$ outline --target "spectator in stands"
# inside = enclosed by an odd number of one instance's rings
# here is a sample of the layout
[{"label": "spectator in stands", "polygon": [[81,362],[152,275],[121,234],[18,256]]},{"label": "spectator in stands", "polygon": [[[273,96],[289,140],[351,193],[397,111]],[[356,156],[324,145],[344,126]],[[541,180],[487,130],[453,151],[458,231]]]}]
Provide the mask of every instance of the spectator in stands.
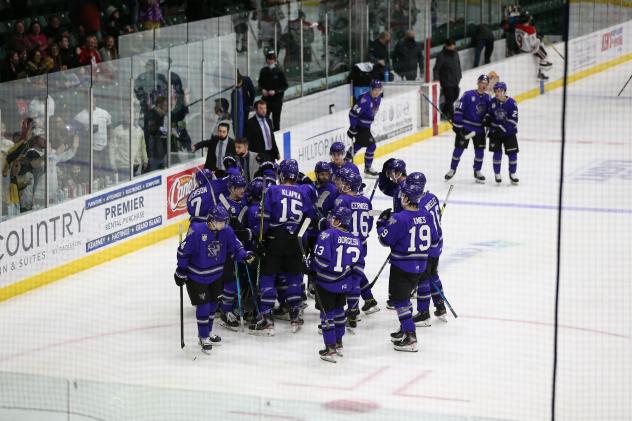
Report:
[{"label": "spectator in stands", "polygon": [[375,64],[377,63],[386,68],[390,68],[389,53],[388,46],[391,40],[391,34],[387,31],[381,32],[378,38],[369,43],[368,54],[368,60]]},{"label": "spectator in stands", "polygon": [[167,137],[165,132],[158,124],[158,120],[154,119],[148,119],[147,124],[146,137],[145,135],[148,159],[148,170],[153,171],[165,168],[165,161],[167,150]]},{"label": "spectator in stands", "polygon": [[32,183],[27,188],[24,193],[27,197],[25,199],[27,206],[24,208],[33,209],[43,208],[45,201],[46,177],[46,140],[43,129],[34,129],[35,136],[30,142],[33,146],[28,149],[24,157],[23,167],[28,169],[32,176]]},{"label": "spectator in stands", "polygon": [[[148,162],[147,149],[145,143],[143,131],[136,125],[132,126],[130,131],[130,125],[128,119],[124,119],[113,131],[113,140],[114,144],[116,169],[118,174],[118,181],[129,180],[130,176],[130,163],[129,159],[131,154],[133,174],[136,175],[146,171],[148,167]],[[131,135],[131,151],[129,143]]]},{"label": "spectator in stands", "polygon": [[24,51],[28,52],[31,46],[27,36],[25,33],[25,29],[23,20],[17,20],[14,25],[14,31],[9,38],[7,45],[9,49],[16,51]]},{"label": "spectator in stands", "polygon": [[21,77],[25,76],[24,71],[21,67],[19,56],[18,52],[10,49],[3,65],[2,72],[0,76],[0,81],[5,82],[16,80]]},{"label": "spectator in stands", "polygon": [[247,121],[245,132],[245,137],[249,140],[250,150],[259,154],[263,160],[280,160],[280,154],[275,139],[272,121],[267,116],[267,106],[266,102],[262,100],[258,100],[255,104],[255,115]]},{"label": "spectator in stands", "polygon": [[92,109],[92,121],[89,116],[88,109],[84,109],[73,118],[82,125],[85,134],[84,139],[89,139],[90,129],[92,132],[92,154],[94,178],[103,178],[111,174],[114,167],[112,152],[108,144],[110,130],[112,122],[112,118],[109,112],[102,108],[96,106],[96,104],[93,100]]},{"label": "spectator in stands", "polygon": [[44,56],[48,45],[48,40],[46,36],[41,30],[41,24],[36,20],[31,23],[29,30],[29,34],[27,36],[29,44],[31,49],[38,49]]},{"label": "spectator in stands", "polygon": [[101,56],[97,50],[97,39],[95,35],[88,35],[85,40],[85,43],[83,47],[78,47],[76,51],[78,61],[80,66],[91,64],[96,64],[102,62]]},{"label": "spectator in stands", "polygon": [[458,99],[460,91],[459,84],[462,77],[459,55],[456,49],[456,45],[453,39],[447,39],[442,50],[437,56],[433,72],[433,77],[435,81],[439,81],[444,97],[444,103],[441,111],[450,119],[453,115],[453,103]]},{"label": "spectator in stands", "polygon": [[274,51],[270,50],[266,55],[266,65],[261,69],[258,82],[260,90],[262,94],[262,99],[267,105],[267,118],[272,113],[273,131],[280,129],[280,121],[283,102],[284,92],[288,87],[287,79],[283,70],[277,66],[277,58]]},{"label": "spectator in stands", "polygon": [[233,123],[233,127],[236,138],[243,137],[245,125],[250,112],[253,108],[256,92],[253,82],[248,76],[242,75],[238,70],[237,75],[237,82],[231,95],[232,103],[231,115]]},{"label": "spectator in stands", "polygon": [[71,0],[70,5],[70,14],[71,20],[76,28],[82,27],[86,34],[93,34],[99,32],[101,28],[100,15],[101,12],[104,8],[105,3],[101,0]]},{"label": "spectator in stands", "polygon": [[50,59],[52,63],[51,71],[58,71],[62,69],[62,58],[60,52],[60,46],[56,43],[52,43],[49,48],[48,51],[47,59]]},{"label": "spectator in stands", "polygon": [[63,31],[67,29],[61,25],[61,18],[57,15],[51,15],[48,19],[48,25],[43,31],[46,36],[48,40],[49,45],[56,42],[60,41]]},{"label": "spectator in stands", "polygon": [[[187,130],[186,117],[189,113],[190,92],[188,88],[184,88],[184,95],[182,95],[174,89],[172,89],[171,106],[171,152],[191,152],[191,138]],[[173,77],[176,73],[172,73],[172,86],[173,84]]]},{"label": "spectator in stands", "polygon": [[146,120],[148,124],[151,120],[155,123],[157,127],[161,128],[165,131],[167,130],[164,128],[165,122],[165,116],[168,110],[168,106],[166,97],[162,96],[157,98],[155,106],[151,108],[147,114]]},{"label": "spectator in stands", "polygon": [[61,65],[67,68],[73,68],[77,66],[78,62],[77,56],[75,52],[71,47],[70,42],[70,37],[63,35],[60,40],[60,53]]},{"label": "spectator in stands", "polygon": [[147,150],[144,133],[142,129],[135,124],[131,128],[132,144],[132,163],[133,167],[134,175],[139,175],[142,173],[147,171],[149,162],[148,159]]},{"label": "spectator in stands", "polygon": [[164,19],[160,8],[160,4],[158,0],[139,0],[138,14],[137,21],[141,22],[144,30],[149,30],[154,29],[160,27],[161,23],[164,23]]},{"label": "spectator in stands", "polygon": [[103,47],[101,48],[99,52],[102,60],[105,61],[117,60],[119,57],[118,52],[116,46],[114,36],[109,35],[105,38]]},{"label": "spectator in stands", "polygon": [[[9,150],[13,147],[14,143],[13,140],[9,139],[5,132],[6,126],[4,122],[1,122],[0,131],[0,169],[2,169],[2,175],[0,178],[0,221],[2,221],[4,215],[6,215],[5,207],[6,203],[5,195],[9,192],[9,185],[8,170],[6,158]],[[5,173],[5,168],[7,169]]]},{"label": "spectator in stands", "polygon": [[243,170],[243,175],[249,183],[255,176],[255,174],[258,170],[260,165],[259,161],[260,159],[258,153],[249,151],[249,142],[247,138],[244,137],[236,139],[235,144],[236,159]]},{"label": "spectator in stands", "polygon": [[9,186],[8,209],[8,216],[15,216],[30,211],[32,207],[32,192],[33,176],[30,171],[23,170],[22,165],[22,160],[16,160],[11,165]]},{"label": "spectator in stands", "polygon": [[19,63],[20,67],[22,70],[22,76],[20,77],[27,77],[28,75],[28,71],[27,64],[29,60],[29,55],[27,50],[22,50],[18,52],[19,58]]},{"label": "spectator in stands", "polygon": [[400,41],[396,45],[392,55],[393,61],[394,71],[400,75],[403,79],[411,81],[417,79],[417,69],[419,69],[419,75],[422,76],[424,67],[423,62],[423,54],[421,45],[415,41],[415,36],[414,32],[409,30],[405,34],[404,38]]},{"label": "spectator in stands", "polygon": [[31,51],[29,60],[27,61],[26,68],[28,76],[31,77],[45,74],[47,73],[47,69],[42,59],[42,54],[39,49],[35,49]]},{"label": "spectator in stands", "polygon": [[208,169],[216,173],[218,177],[224,173],[225,169],[223,161],[226,156],[233,156],[236,154],[235,141],[229,137],[230,124],[223,122],[219,124],[216,135],[213,135],[210,139],[199,142],[192,146],[192,151],[194,152],[203,148],[208,148],[208,151],[204,168]]},{"label": "spectator in stands", "polygon": [[[145,71],[138,76],[134,82],[134,93],[139,103],[141,119],[144,120],[154,104],[156,99],[160,96],[166,96],[168,83],[166,75],[161,73],[158,67],[158,62],[154,59],[148,59],[145,65]],[[175,83],[172,77],[172,85]]]},{"label": "spectator in stands", "polygon": [[494,44],[495,39],[493,32],[489,26],[485,24],[481,24],[477,26],[474,36],[475,54],[473,67],[479,67],[480,57],[483,50],[485,50],[484,59],[484,63],[486,64],[490,63],[492,52],[493,54]]},{"label": "spectator in stands", "polygon": [[52,146],[52,142],[48,142],[47,152],[48,160],[47,166],[49,167],[47,175],[49,201],[49,205],[61,202],[65,199],[64,198],[60,191],[59,174],[58,172],[59,164],[69,161],[75,156],[79,145],[79,137],[75,136],[70,148],[67,148],[65,143],[60,143],[58,147],[54,149]]},{"label": "spectator in stands", "polygon": [[110,5],[106,10],[105,16],[108,20],[104,29],[105,34],[109,35],[117,39],[121,35],[130,33],[134,32],[131,26],[124,22],[120,15],[120,11],[114,6]]}]

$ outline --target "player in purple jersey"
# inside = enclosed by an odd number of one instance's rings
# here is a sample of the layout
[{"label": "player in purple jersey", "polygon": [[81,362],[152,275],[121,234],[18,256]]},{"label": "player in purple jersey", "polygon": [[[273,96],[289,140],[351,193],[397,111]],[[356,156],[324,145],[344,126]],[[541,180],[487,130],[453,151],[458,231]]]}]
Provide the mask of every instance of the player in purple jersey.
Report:
[{"label": "player in purple jersey", "polygon": [[515,100],[506,95],[507,87],[504,82],[499,82],[494,85],[495,97],[491,101],[488,112],[491,123],[489,134],[490,143],[489,149],[493,154],[493,166],[496,182],[501,184],[502,178],[500,174],[502,158],[502,152],[503,144],[509,161],[509,177],[512,184],[517,185],[519,181],[516,175],[517,167],[517,156],[519,151],[517,137],[516,138],[518,119],[518,108]]},{"label": "player in purple jersey", "polygon": [[[426,268],[417,288],[417,314],[413,315],[413,320],[417,326],[424,327],[431,325],[430,320],[429,305],[431,297],[435,308],[434,315],[443,321],[447,321],[446,314],[446,308],[440,293],[436,290],[443,292],[443,287],[438,272],[439,258],[442,252],[443,242],[441,223],[441,212],[438,199],[434,194],[429,191],[425,191],[422,196],[419,202],[419,209],[425,210],[430,213],[432,225],[439,235],[439,242],[430,246]],[[426,183],[426,178],[424,174],[419,172],[414,172],[407,176],[407,183],[418,184],[424,191]]]},{"label": "player in purple jersey", "polygon": [[226,225],[230,215],[223,206],[219,205],[211,209],[206,223],[198,222],[193,222],[190,227],[185,238],[178,247],[177,258],[177,268],[174,274],[175,283],[179,286],[185,285],[192,305],[196,307],[196,313],[199,342],[204,351],[209,351],[212,347],[212,343],[221,341],[219,337],[211,335],[214,314],[218,304],[218,295],[222,286],[220,281],[226,259],[231,258],[253,264],[256,255],[247,252],[230,227]]},{"label": "player in purple jersey", "polygon": [[225,180],[219,180],[214,178],[209,170],[204,169],[197,172],[195,176],[197,184],[197,188],[191,192],[187,198],[187,208],[191,222],[205,222],[212,207],[219,202],[218,195],[227,193],[227,184]]},{"label": "player in purple jersey", "polygon": [[[223,289],[221,297],[222,301],[220,319],[219,325],[230,330],[237,331],[240,325],[239,315],[235,313],[236,297],[236,277],[234,261],[231,259],[226,259],[225,265],[222,278],[223,282]],[[238,218],[242,208],[246,205],[244,197],[246,182],[245,178],[241,175],[230,175],[226,176],[229,194],[226,198],[222,193],[220,202],[226,207],[230,215],[229,224],[233,230],[237,233],[241,228]]]},{"label": "player in purple jersey", "polygon": [[381,103],[382,87],[382,83],[378,80],[372,80],[370,83],[370,90],[359,97],[356,103],[349,112],[349,118],[350,126],[346,134],[354,140],[353,149],[353,156],[362,148],[366,148],[364,160],[365,166],[364,172],[366,176],[374,177],[379,174],[371,168],[376,148],[376,143],[371,132],[371,126],[378,111]]},{"label": "player in purple jersey", "polygon": [[430,213],[423,209],[419,209],[418,204],[424,190],[418,185],[406,182],[401,186],[400,195],[403,211],[391,214],[389,210],[384,211],[377,221],[377,228],[381,244],[391,248],[390,259],[389,294],[397,311],[400,324],[400,329],[390,335],[395,350],[417,352],[417,340],[410,299],[411,293],[417,286],[425,270],[429,250],[439,242],[439,236],[431,221]]},{"label": "player in purple jersey", "polygon": [[345,147],[344,143],[340,142],[334,142],[330,147],[330,153],[332,174],[332,178],[334,182],[341,168],[346,168],[350,169],[358,174],[360,174],[358,167],[352,162],[345,159]]},{"label": "player in purple jersey", "polygon": [[270,336],[274,334],[274,324],[271,313],[277,297],[275,282],[278,274],[284,274],[288,287],[286,300],[290,307],[292,330],[296,331],[301,323],[300,313],[303,273],[303,258],[297,243],[297,235],[304,217],[315,218],[314,204],[310,200],[314,186],[309,184],[301,185],[297,184],[299,170],[296,160],[291,159],[280,162],[279,169],[280,185],[273,185],[269,187],[264,196],[264,233],[266,245],[261,271],[259,287],[260,291],[260,315],[255,323],[249,326],[249,333]]},{"label": "player in purple jersey", "polygon": [[346,295],[352,290],[358,266],[364,264],[362,254],[362,244],[359,237],[349,232],[352,216],[351,210],[341,206],[333,209],[328,218],[330,227],[320,233],[313,251],[313,256],[311,267],[316,275],[316,296],[317,304],[320,310],[321,327],[325,348],[318,352],[322,360],[335,363],[337,358],[343,356],[343,348],[342,339],[345,332],[345,315],[344,308]]},{"label": "player in purple jersey", "polygon": [[348,293],[347,298],[348,307],[347,316],[348,325],[353,328],[357,326],[359,311],[358,305],[360,294],[365,302],[362,309],[367,315],[381,310],[377,306],[377,302],[374,298],[367,278],[364,272],[364,260],[367,255],[367,240],[373,225],[373,217],[368,213],[373,209],[370,200],[359,193],[362,187],[362,180],[360,176],[350,171],[341,171],[339,178],[339,194],[335,201],[335,207],[346,207],[351,209],[352,214],[351,222],[349,228],[350,232],[360,238],[362,246],[362,263],[356,264],[356,270],[358,275],[352,291]]},{"label": "player in purple jersey", "polygon": [[399,189],[406,179],[406,163],[400,159],[392,158],[383,163],[383,167],[378,179],[378,186],[384,194],[393,198],[393,211],[397,212],[402,210],[401,203],[399,196]]},{"label": "player in purple jersey", "polygon": [[315,165],[315,173],[316,177],[315,186],[317,190],[319,199],[322,197],[323,193],[328,192],[326,198],[322,203],[321,212],[326,216],[332,208],[333,210],[333,204],[337,193],[336,187],[332,180],[333,173],[331,164],[329,162],[321,161]]},{"label": "player in purple jersey", "polygon": [[489,77],[486,75],[480,75],[477,82],[478,86],[476,90],[472,90],[466,91],[460,99],[454,103],[453,129],[456,135],[455,140],[455,145],[451,162],[450,170],[445,174],[445,181],[450,180],[455,174],[463,151],[468,148],[470,137],[473,141],[475,155],[473,168],[476,182],[485,183],[485,178],[481,172],[485,149],[485,134],[484,121],[487,115],[490,97],[486,92],[487,87],[489,83]]}]

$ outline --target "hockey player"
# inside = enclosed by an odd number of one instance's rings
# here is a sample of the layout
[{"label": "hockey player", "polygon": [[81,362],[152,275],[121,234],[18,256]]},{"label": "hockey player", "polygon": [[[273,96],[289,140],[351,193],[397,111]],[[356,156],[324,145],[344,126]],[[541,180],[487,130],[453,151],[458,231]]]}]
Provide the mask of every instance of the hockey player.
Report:
[{"label": "hockey player", "polygon": [[507,85],[503,82],[495,83],[494,90],[495,96],[492,100],[489,109],[489,115],[491,123],[489,134],[490,143],[489,149],[493,154],[493,168],[496,182],[501,184],[502,178],[500,174],[502,158],[502,152],[503,144],[509,161],[509,177],[512,184],[517,185],[519,181],[516,175],[517,167],[517,155],[519,151],[517,138],[518,110],[517,104],[514,99],[506,96]]},{"label": "hockey player", "polygon": [[352,215],[349,231],[354,235],[360,238],[362,246],[362,261],[357,264],[355,268],[357,275],[357,279],[353,290],[348,292],[347,299],[348,306],[347,319],[350,327],[356,327],[359,313],[358,304],[360,294],[365,302],[361,310],[367,314],[371,314],[380,310],[374,298],[367,278],[364,272],[364,261],[367,255],[367,240],[373,225],[373,217],[368,213],[373,209],[370,200],[359,193],[362,187],[362,180],[360,176],[350,171],[340,171],[339,194],[335,201],[335,208],[342,206],[351,209]]},{"label": "hockey player", "polygon": [[352,162],[345,159],[345,147],[344,143],[340,142],[334,142],[330,147],[331,166],[332,172],[332,177],[334,182],[341,168],[348,168],[360,175],[358,167]]},{"label": "hockey player", "polygon": [[259,288],[260,292],[260,309],[261,313],[256,322],[249,327],[251,334],[270,336],[274,334],[274,323],[270,314],[277,297],[275,286],[275,280],[278,274],[284,274],[288,289],[286,298],[289,305],[292,329],[295,333],[301,323],[299,312],[301,303],[303,271],[303,258],[297,243],[297,235],[304,217],[315,218],[314,205],[310,199],[313,193],[309,189],[315,188],[310,184],[300,185],[296,183],[299,173],[297,160],[290,159],[282,161],[279,166],[280,185],[273,185],[269,187],[264,196],[264,234],[266,239],[265,256],[262,263]]},{"label": "hockey player", "polygon": [[337,190],[335,185],[332,181],[333,172],[330,163],[323,161],[319,161],[315,167],[316,180],[315,185],[318,194],[319,202],[324,193],[327,197],[322,201],[321,212],[326,216],[332,208],[337,194]]},{"label": "hockey player", "polygon": [[227,183],[223,180],[215,179],[210,170],[206,169],[202,169],[195,174],[197,188],[191,192],[187,198],[187,209],[190,216],[190,222],[206,222],[208,214],[215,203],[219,203],[218,199],[218,195],[227,192]]},{"label": "hockey player", "polygon": [[383,167],[378,179],[378,185],[380,189],[384,194],[393,198],[393,208],[394,212],[402,211],[401,203],[399,196],[399,189],[406,179],[406,163],[400,159],[392,158],[384,162]]},{"label": "hockey player", "polygon": [[518,22],[515,27],[515,37],[518,48],[523,52],[533,54],[538,60],[538,78],[546,80],[548,79],[547,72],[552,68],[552,63],[547,60],[547,53],[532,21],[532,17],[527,11],[523,11],[518,18]]},{"label": "hockey player", "polygon": [[[435,307],[434,315],[443,321],[447,321],[446,316],[446,308],[442,298],[437,290],[443,292],[443,288],[438,273],[438,264],[443,245],[443,241],[441,223],[441,213],[438,199],[434,194],[429,191],[425,191],[420,199],[418,208],[429,212],[431,219],[432,225],[438,234],[439,240],[437,244],[433,244],[428,251],[428,256],[426,268],[418,285],[417,292],[417,314],[413,315],[413,320],[416,326],[431,326],[430,320],[429,305],[431,297]],[[424,174],[420,172],[415,172],[408,175],[406,182],[410,184],[416,184],[424,191],[426,183],[426,178]]]},{"label": "hockey player", "polygon": [[472,90],[466,91],[462,97],[455,104],[455,112],[453,118],[453,130],[456,134],[455,143],[450,169],[445,176],[446,181],[453,178],[464,150],[469,146],[470,137],[474,144],[474,149],[475,155],[473,169],[474,167],[474,177],[477,183],[485,183],[485,178],[481,172],[485,149],[485,141],[484,119],[487,113],[490,97],[486,92],[489,81],[488,75],[480,75],[478,78],[478,86],[476,90]]},{"label": "hockey player", "polygon": [[184,241],[179,245],[177,255],[177,268],[174,275],[175,282],[179,286],[186,285],[191,302],[196,308],[196,313],[199,342],[203,351],[210,351],[214,342],[220,342],[220,338],[216,336],[211,336],[213,319],[218,303],[218,295],[221,289],[221,284],[220,280],[226,259],[230,258],[248,263],[254,263],[255,255],[246,251],[240,241],[236,238],[233,229],[226,225],[230,215],[223,206],[219,205],[211,209],[206,223],[196,222],[192,223]]},{"label": "hockey player", "polygon": [[401,186],[400,195],[403,211],[391,214],[389,210],[384,211],[377,221],[378,238],[383,245],[391,248],[390,259],[389,293],[396,309],[400,323],[400,329],[390,335],[396,351],[417,352],[417,340],[410,299],[411,293],[417,286],[425,270],[429,250],[439,242],[439,236],[434,226],[429,212],[424,209],[419,209],[418,204],[423,194],[423,189],[418,185],[407,181]]},{"label": "hockey player", "polygon": [[[220,325],[230,330],[238,331],[240,324],[240,320],[238,315],[234,312],[236,301],[236,282],[237,274],[235,273],[234,260],[227,258],[222,276],[223,284],[221,313],[220,316]],[[238,219],[241,210],[246,204],[244,197],[246,182],[245,178],[241,175],[231,175],[226,177],[229,194],[226,198],[222,192],[220,201],[227,209],[229,213],[231,228],[237,232],[241,229],[241,224]]]},{"label": "hockey player", "polygon": [[353,149],[353,156],[362,148],[366,148],[364,160],[365,166],[364,172],[366,176],[375,177],[379,174],[372,169],[373,158],[376,148],[376,144],[371,132],[371,126],[378,111],[381,103],[382,83],[378,80],[372,80],[370,83],[370,90],[361,96],[349,112],[349,118],[350,126],[346,134],[354,140]]},{"label": "hockey player", "polygon": [[342,339],[345,332],[345,316],[344,309],[346,294],[350,292],[355,281],[353,273],[357,265],[363,265],[361,239],[349,231],[352,218],[352,211],[346,207],[338,206],[333,209],[328,218],[330,227],[319,234],[314,250],[311,266],[316,275],[316,299],[320,308],[320,315],[322,332],[325,348],[319,351],[320,358],[326,361],[335,363],[337,358],[343,356],[343,348]]}]

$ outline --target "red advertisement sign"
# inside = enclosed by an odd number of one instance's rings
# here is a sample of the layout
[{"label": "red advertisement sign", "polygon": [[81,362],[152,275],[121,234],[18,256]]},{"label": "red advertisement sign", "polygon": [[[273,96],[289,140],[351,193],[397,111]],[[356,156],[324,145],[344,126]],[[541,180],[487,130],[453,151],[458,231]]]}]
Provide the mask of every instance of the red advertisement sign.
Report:
[{"label": "red advertisement sign", "polygon": [[170,219],[187,212],[187,198],[190,192],[195,189],[195,174],[199,169],[203,168],[203,165],[199,165],[172,175],[167,177],[167,218]]}]

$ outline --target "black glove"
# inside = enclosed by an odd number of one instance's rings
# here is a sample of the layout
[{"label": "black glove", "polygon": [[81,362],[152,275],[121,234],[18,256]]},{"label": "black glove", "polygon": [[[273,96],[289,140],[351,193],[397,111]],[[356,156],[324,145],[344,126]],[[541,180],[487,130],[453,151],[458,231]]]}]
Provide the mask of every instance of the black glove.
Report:
[{"label": "black glove", "polygon": [[242,243],[249,242],[252,238],[252,233],[250,229],[244,228],[240,228],[242,229],[237,229],[236,228],[235,233],[237,237]]},{"label": "black glove", "polygon": [[178,268],[177,268],[174,274],[174,279],[177,286],[180,287],[184,285],[188,279],[186,274],[182,269]]},{"label": "black glove", "polygon": [[239,221],[238,217],[234,216],[231,216],[229,220],[229,225],[234,231],[241,229],[242,226],[240,222]]},{"label": "black glove", "polygon": [[258,164],[263,164],[261,163],[265,162],[265,157],[261,154],[257,154],[257,157],[256,155],[255,159]]},{"label": "black glove", "polygon": [[379,220],[387,221],[391,216],[392,210],[393,209],[389,208],[381,212],[378,219]]},{"label": "black glove", "polygon": [[229,168],[234,166],[238,166],[236,159],[232,156],[229,155],[224,157],[223,162],[224,167],[228,169]]},{"label": "black glove", "polygon": [[266,251],[265,244],[264,242],[256,242],[254,246],[254,253],[260,258],[264,256]]},{"label": "black glove", "polygon": [[491,117],[488,115],[487,115],[483,118],[482,125],[485,127],[490,127],[491,125]]},{"label": "black glove", "polygon": [[458,127],[453,125],[452,128],[452,129],[456,135],[461,135],[463,130],[461,127]]},{"label": "black glove", "polygon": [[245,263],[249,265],[251,265],[255,263],[257,259],[257,257],[254,253],[250,252],[249,252],[244,260]]},{"label": "black glove", "polygon": [[347,131],[347,136],[353,139],[354,138],[357,136],[358,132],[357,128],[350,127]]},{"label": "black glove", "polygon": [[309,255],[308,256],[304,256],[303,261],[303,269],[302,273],[307,275],[310,274],[311,270],[311,259]]}]

